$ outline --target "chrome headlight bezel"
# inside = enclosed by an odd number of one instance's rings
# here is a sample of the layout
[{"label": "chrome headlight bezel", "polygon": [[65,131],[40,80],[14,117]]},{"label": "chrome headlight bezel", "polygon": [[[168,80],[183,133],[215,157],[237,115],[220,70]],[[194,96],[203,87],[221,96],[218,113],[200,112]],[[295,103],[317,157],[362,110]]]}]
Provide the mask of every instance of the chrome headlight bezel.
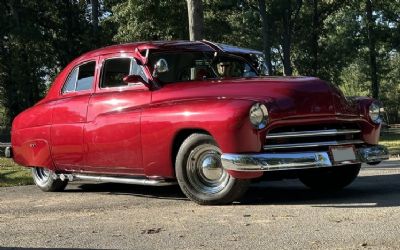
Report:
[{"label": "chrome headlight bezel", "polygon": [[268,110],[266,106],[264,104],[260,103],[256,103],[252,105],[249,111],[249,119],[253,126],[257,129],[262,129],[266,127],[268,122],[269,116]]},{"label": "chrome headlight bezel", "polygon": [[369,117],[372,122],[376,124],[381,124],[382,120],[380,112],[381,107],[379,103],[377,102],[372,102],[369,107],[368,111]]}]

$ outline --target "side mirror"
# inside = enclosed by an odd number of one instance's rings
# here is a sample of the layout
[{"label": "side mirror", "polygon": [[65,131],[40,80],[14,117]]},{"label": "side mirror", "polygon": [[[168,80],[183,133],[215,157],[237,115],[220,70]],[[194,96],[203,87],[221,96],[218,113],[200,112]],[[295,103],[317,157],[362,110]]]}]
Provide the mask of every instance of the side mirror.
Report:
[{"label": "side mirror", "polygon": [[166,60],[162,58],[160,59],[156,62],[154,66],[153,77],[157,77],[159,73],[164,73],[168,71],[169,71],[168,64]]},{"label": "side mirror", "polygon": [[128,86],[132,86],[139,85],[146,86],[147,89],[148,87],[148,83],[139,75],[128,75],[123,78],[123,82]]}]

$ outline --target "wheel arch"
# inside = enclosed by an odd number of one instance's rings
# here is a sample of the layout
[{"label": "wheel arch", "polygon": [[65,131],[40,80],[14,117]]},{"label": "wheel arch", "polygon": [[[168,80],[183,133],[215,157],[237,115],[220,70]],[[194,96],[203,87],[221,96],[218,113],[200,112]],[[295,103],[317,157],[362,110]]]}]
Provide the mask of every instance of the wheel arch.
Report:
[{"label": "wheel arch", "polygon": [[175,175],[176,177],[175,170],[175,163],[178,152],[180,147],[184,141],[186,139],[191,135],[195,133],[204,134],[206,134],[212,136],[211,133],[204,129],[196,128],[183,128],[176,133],[172,141],[171,162],[171,166],[173,166],[174,177]]}]

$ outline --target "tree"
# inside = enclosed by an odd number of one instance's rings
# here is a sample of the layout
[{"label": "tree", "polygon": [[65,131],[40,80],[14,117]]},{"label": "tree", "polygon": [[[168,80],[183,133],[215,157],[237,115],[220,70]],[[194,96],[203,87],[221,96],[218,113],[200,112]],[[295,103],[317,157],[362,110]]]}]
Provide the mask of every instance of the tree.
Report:
[{"label": "tree", "polygon": [[[192,39],[205,39],[264,51],[270,74],[295,74],[316,76],[340,86],[349,95],[369,95],[380,98],[385,106],[392,122],[400,122],[399,104],[400,92],[398,81],[400,77],[400,15],[400,2],[385,0],[344,1],[318,0],[191,0],[184,1],[164,0],[147,1],[139,0],[44,0],[39,2],[31,0],[0,0],[0,98],[0,112],[5,112],[9,123],[19,112],[32,105],[43,97],[48,86],[57,73],[73,59],[84,52],[95,48],[114,43],[147,40],[170,40],[189,39],[189,29],[193,34]],[[199,24],[195,22],[199,19],[203,19]],[[196,12],[196,6],[201,8]]]},{"label": "tree", "polygon": [[188,15],[189,25],[189,36],[191,41],[198,40],[202,40],[203,38],[203,30],[204,22],[203,9],[203,5],[202,0],[186,0],[187,2]]},{"label": "tree", "polygon": [[295,23],[298,17],[300,10],[302,6],[302,0],[297,0],[295,8],[293,11],[293,5],[291,0],[286,0],[282,2],[283,6],[282,13],[283,20],[283,24],[282,45],[283,59],[284,75],[288,76],[292,76],[292,66],[291,55],[292,41],[292,37],[294,30]]},{"label": "tree", "polygon": [[111,7],[112,16],[105,20],[107,28],[108,27],[116,26],[116,31],[113,38],[114,42],[129,42],[145,40],[161,40],[184,39],[188,39],[187,28],[188,27],[186,3],[184,1],[162,0],[153,1],[133,0],[124,0],[116,3]]},{"label": "tree", "polygon": [[271,60],[271,47],[270,34],[268,17],[267,13],[265,0],[258,0],[259,11],[262,22],[262,27],[263,47],[263,51],[265,56],[267,69],[269,75],[273,75],[272,65]]},{"label": "tree", "polygon": [[379,95],[379,83],[377,71],[376,49],[374,29],[375,21],[373,17],[373,9],[371,0],[366,0],[365,2],[366,20],[367,26],[368,42],[369,56],[370,74],[372,86],[372,96],[377,99],[378,99]]},{"label": "tree", "polygon": [[99,1],[97,0],[91,0],[91,14],[93,30],[96,36],[98,28],[99,12]]},{"label": "tree", "polygon": [[9,125],[15,116],[25,109],[33,105],[43,97],[54,76],[73,59],[84,52],[95,47],[91,25],[86,17],[87,5],[84,1],[45,0],[40,2],[34,1],[17,0],[13,1],[3,1],[0,10],[1,17],[0,34],[0,83],[1,105],[5,108],[8,119],[6,123]]}]

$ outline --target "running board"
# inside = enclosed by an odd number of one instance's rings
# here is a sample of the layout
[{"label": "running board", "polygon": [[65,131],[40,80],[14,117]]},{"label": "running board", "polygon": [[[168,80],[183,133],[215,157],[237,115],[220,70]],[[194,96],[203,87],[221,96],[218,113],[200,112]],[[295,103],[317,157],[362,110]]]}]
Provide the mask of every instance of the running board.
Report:
[{"label": "running board", "polygon": [[99,176],[79,174],[54,174],[53,177],[55,179],[61,179],[62,181],[66,180],[73,181],[83,180],[84,181],[107,182],[115,183],[128,184],[142,185],[149,186],[165,186],[176,185],[176,182],[168,182],[162,179],[157,180],[157,179],[132,178],[121,177]]}]

